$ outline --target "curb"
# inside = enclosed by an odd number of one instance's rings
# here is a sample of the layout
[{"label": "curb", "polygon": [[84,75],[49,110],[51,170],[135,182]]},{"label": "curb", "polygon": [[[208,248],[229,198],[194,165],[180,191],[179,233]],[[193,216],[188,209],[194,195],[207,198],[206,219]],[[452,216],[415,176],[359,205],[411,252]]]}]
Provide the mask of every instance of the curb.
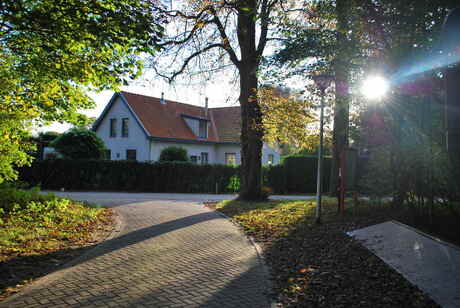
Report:
[{"label": "curb", "polygon": [[68,261],[60,265],[54,269],[54,271],[50,272],[44,276],[36,279],[16,293],[8,297],[2,301],[0,301],[0,307],[2,307],[15,299],[20,296],[24,296],[33,291],[38,284],[45,284],[50,283],[65,274],[66,272],[71,271],[73,266],[79,263],[83,263],[83,261],[103,243],[114,238],[124,229],[125,225],[121,216],[114,208],[112,208],[114,212],[114,222],[115,224],[113,230],[106,237],[83,253],[75,258]]},{"label": "curb", "polygon": [[418,229],[405,224],[396,220],[390,220],[390,222],[392,222],[398,225],[402,226],[415,232],[423,236],[431,239],[434,241],[444,245],[460,251],[460,247],[452,243],[448,242],[436,237],[426,233]]},{"label": "curb", "polygon": [[[218,215],[232,223],[247,240],[251,246],[253,246],[256,252],[258,259],[262,266],[265,276],[267,277],[266,284],[267,293],[270,293],[273,289],[272,278],[266,259],[264,255],[262,247],[255,241],[254,237],[247,235],[244,231],[241,225],[235,220],[221,212],[217,210],[207,207],[203,201],[202,207],[214,212]],[[270,308],[275,308],[280,307],[278,302],[274,300],[267,294],[268,306]]]}]

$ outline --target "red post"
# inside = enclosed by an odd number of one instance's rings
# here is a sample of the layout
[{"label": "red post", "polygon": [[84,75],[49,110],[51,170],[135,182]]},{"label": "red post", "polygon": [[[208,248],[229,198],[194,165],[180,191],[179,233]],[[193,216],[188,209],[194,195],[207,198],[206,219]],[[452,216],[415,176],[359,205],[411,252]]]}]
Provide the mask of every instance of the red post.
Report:
[{"label": "red post", "polygon": [[342,215],[344,215],[345,194],[346,186],[346,164],[347,166],[346,157],[346,149],[342,151],[341,156],[340,162],[341,166],[340,165],[341,172],[340,191],[340,202],[339,207],[341,216]]}]

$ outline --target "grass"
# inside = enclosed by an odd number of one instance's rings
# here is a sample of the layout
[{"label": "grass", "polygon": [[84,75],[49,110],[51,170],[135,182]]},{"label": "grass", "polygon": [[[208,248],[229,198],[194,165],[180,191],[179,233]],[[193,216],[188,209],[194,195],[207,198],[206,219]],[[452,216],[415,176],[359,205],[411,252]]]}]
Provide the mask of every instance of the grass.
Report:
[{"label": "grass", "polygon": [[[314,214],[316,205],[316,201],[312,200],[304,200],[300,201],[288,200],[249,203],[245,202],[229,200],[230,201],[223,201],[215,205],[215,209],[220,211],[236,220],[248,234],[255,237],[260,241],[271,238],[285,235],[300,223],[309,225],[314,223]],[[328,217],[333,210],[331,206],[325,206],[323,213]],[[324,204],[332,204],[332,200],[326,199]]]},{"label": "grass", "polygon": [[224,201],[210,206],[222,212],[240,224],[246,233],[262,244],[267,262],[271,269],[275,295],[283,307],[438,307],[426,294],[412,285],[399,274],[358,243],[346,235],[344,232],[393,219],[403,220],[408,215],[405,209],[392,207],[388,203],[377,206],[363,200],[356,204],[350,199],[346,200],[345,215],[338,215],[336,200],[332,198],[325,198],[322,211],[323,224],[316,226],[314,217],[316,204],[314,200],[305,200],[299,201],[287,200],[259,202]]},{"label": "grass", "polygon": [[46,273],[50,265],[55,266],[63,263],[68,256],[75,256],[74,252],[81,248],[95,243],[95,231],[107,229],[113,223],[111,210],[102,208],[96,205],[85,204],[57,197],[51,194],[42,194],[36,189],[28,191],[12,188],[0,189],[0,266],[6,273],[0,280],[0,299],[15,291],[18,284],[23,285],[22,281],[31,279]]}]

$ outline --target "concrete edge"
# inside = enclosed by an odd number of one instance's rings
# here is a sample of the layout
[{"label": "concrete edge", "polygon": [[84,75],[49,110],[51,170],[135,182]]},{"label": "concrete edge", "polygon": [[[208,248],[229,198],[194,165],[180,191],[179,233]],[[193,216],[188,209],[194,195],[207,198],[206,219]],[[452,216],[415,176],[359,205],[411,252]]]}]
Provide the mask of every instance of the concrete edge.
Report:
[{"label": "concrete edge", "polygon": [[[236,226],[240,233],[246,238],[250,245],[254,247],[259,261],[267,278],[266,285],[267,291],[273,291],[272,276],[265,258],[262,247],[255,241],[254,237],[247,235],[244,231],[241,225],[235,220],[221,212],[217,210],[207,207],[202,201],[201,205],[202,207],[214,212],[231,223]],[[275,301],[267,294],[268,303],[270,308],[274,308],[279,307],[278,305],[279,303]]]},{"label": "concrete edge", "polygon": [[7,304],[15,299],[20,296],[24,296],[33,291],[38,284],[48,284],[56,280],[69,271],[71,271],[73,266],[84,261],[89,255],[103,243],[114,238],[125,228],[125,224],[121,216],[113,207],[114,213],[114,219],[115,225],[112,231],[103,239],[98,243],[91,247],[80,255],[64,263],[59,266],[53,271],[45,275],[34,280],[27,285],[18,292],[8,297],[2,301],[0,301],[0,307]]},{"label": "concrete edge", "polygon": [[460,251],[460,247],[452,243],[442,240],[441,239],[429,234],[422,231],[418,229],[395,220],[390,220],[390,222],[392,222],[396,224],[406,228],[415,232],[423,236],[431,239],[441,244],[448,246],[452,248]]},{"label": "concrete edge", "polygon": [[[435,300],[429,292],[423,289],[418,285],[407,278],[405,274],[401,269],[396,267],[392,264],[388,262],[382,257],[377,254],[376,250],[365,246],[364,243],[368,240],[359,240],[355,238],[355,236],[350,234],[351,230],[350,232],[345,232],[346,235],[350,237],[354,241],[355,241],[364,248],[371,252],[373,255],[379,259],[414,287],[431,299],[434,302],[441,307],[440,303]],[[419,234],[422,236],[426,237],[449,247],[460,250],[460,248],[450,243],[441,240],[441,239],[437,238],[415,228],[395,220],[389,220],[383,223],[391,222],[402,227],[406,228]],[[366,228],[377,225],[379,224],[375,224],[364,228]]]}]

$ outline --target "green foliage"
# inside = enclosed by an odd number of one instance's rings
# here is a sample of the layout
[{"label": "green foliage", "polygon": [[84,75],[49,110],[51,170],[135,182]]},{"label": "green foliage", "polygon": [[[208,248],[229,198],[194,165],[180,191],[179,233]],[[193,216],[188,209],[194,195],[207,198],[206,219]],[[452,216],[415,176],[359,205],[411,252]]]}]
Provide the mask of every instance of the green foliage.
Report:
[{"label": "green foliage", "polygon": [[35,161],[32,166],[22,168],[20,178],[24,181],[33,185],[40,184],[43,189],[59,189],[63,187],[72,190],[100,190],[123,191],[168,192],[195,193],[215,193],[217,184],[220,193],[233,192],[228,188],[232,177],[239,175],[239,167],[223,165],[204,165],[187,162],[163,162],[147,163],[130,161],[64,160],[53,160]]},{"label": "green foliage", "polygon": [[0,198],[0,207],[6,215],[13,210],[19,210],[27,206],[30,202],[37,203],[42,203],[48,201],[56,199],[52,194],[41,194],[39,187],[35,187],[29,190],[24,190],[18,189],[14,187],[2,187],[0,190],[1,191]]},{"label": "green foliage", "polygon": [[33,157],[35,159],[43,159],[44,157],[44,148],[50,146],[50,143],[60,135],[60,133],[52,131],[49,131],[45,132],[40,132],[37,137],[32,137],[31,140],[36,146],[36,150],[30,153]]},{"label": "green foliage", "polygon": [[187,151],[185,148],[173,146],[169,146],[171,147],[164,148],[161,152],[159,160],[164,162],[167,161],[187,161],[189,160],[188,156]]},{"label": "green foliage", "polygon": [[37,139],[45,146],[47,146],[60,135],[60,133],[52,131],[48,131],[46,132],[40,132],[38,135]]},{"label": "green foliage", "polygon": [[100,159],[104,158],[106,149],[103,141],[93,131],[81,128],[74,128],[62,134],[53,141],[50,145],[53,147],[68,159]]},{"label": "green foliage", "polygon": [[227,190],[230,192],[238,192],[240,188],[240,180],[239,176],[235,175],[229,179],[229,182],[227,186]]},{"label": "green foliage", "polygon": [[13,167],[29,164],[31,159],[26,153],[31,150],[26,141],[28,127],[32,119],[41,124],[51,121],[68,121],[77,125],[82,119],[77,110],[94,106],[92,101],[86,94],[87,90],[115,89],[140,74],[142,65],[138,58],[141,52],[151,53],[156,47],[156,43],[163,30],[161,26],[162,18],[154,4],[147,0],[110,0],[104,1],[82,0],[18,0],[16,1],[3,1],[0,7],[0,85],[0,146],[0,182],[17,177]]},{"label": "green foliage", "polygon": [[[31,157],[26,153],[34,151],[36,147],[30,140],[30,134],[27,129],[24,128],[25,117],[19,112],[2,112],[3,102],[0,106],[0,183],[16,179],[17,175],[15,168],[21,166],[29,164],[31,161]],[[0,63],[0,75],[3,68]],[[0,87],[0,94],[2,90],[2,87]]]},{"label": "green foliage", "polygon": [[57,197],[51,194],[44,195],[39,193],[39,189],[21,190],[13,188],[2,189],[0,191],[0,222],[1,226],[0,231],[0,261],[5,261],[9,257],[17,255],[30,255],[41,254],[60,249],[63,241],[69,241],[75,243],[88,238],[90,235],[86,227],[89,223],[96,221],[101,210],[92,208]]},{"label": "green foliage", "polygon": [[[271,167],[265,169],[267,185],[272,188],[275,193],[312,193],[316,192],[317,164],[317,157],[311,156],[289,156],[284,159],[283,164]],[[330,158],[324,158],[323,165],[324,169],[323,180],[323,191],[327,191],[328,187],[330,171]]]}]

